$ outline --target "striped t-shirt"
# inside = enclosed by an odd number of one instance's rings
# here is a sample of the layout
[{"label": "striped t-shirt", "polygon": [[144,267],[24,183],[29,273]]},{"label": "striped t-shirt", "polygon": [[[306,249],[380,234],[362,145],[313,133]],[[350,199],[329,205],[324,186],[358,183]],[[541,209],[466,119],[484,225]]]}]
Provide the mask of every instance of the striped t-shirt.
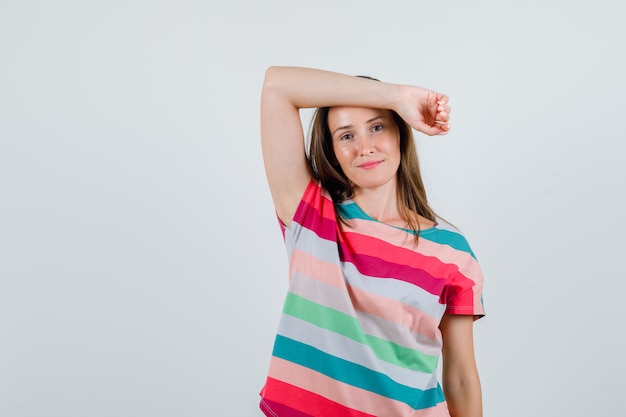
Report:
[{"label": "striped t-shirt", "polygon": [[266,382],[261,392],[261,409],[267,416],[292,417],[399,417],[450,416],[437,375],[443,339],[438,327],[444,313],[484,316],[481,295],[483,279],[478,263],[465,238],[453,228],[444,224],[420,231],[417,247],[412,232],[384,224],[368,216],[351,200],[337,206],[347,223],[337,222],[333,202],[325,190],[312,180],[308,187],[289,227],[282,226],[289,259],[289,286],[275,341]]}]

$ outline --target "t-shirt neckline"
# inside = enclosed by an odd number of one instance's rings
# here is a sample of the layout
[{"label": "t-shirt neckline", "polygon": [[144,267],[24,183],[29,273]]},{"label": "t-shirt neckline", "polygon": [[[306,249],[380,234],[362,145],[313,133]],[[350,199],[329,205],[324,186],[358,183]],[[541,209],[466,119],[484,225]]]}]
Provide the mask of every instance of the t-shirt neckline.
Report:
[{"label": "t-shirt neckline", "polygon": [[[399,230],[405,231],[410,233],[414,233],[413,230],[402,227],[392,225],[378,220],[372,217],[365,212],[355,201],[351,199],[347,199],[342,202],[341,205],[348,205],[348,204],[352,205],[361,216],[365,219],[371,221]],[[439,223],[435,221],[435,224],[431,227],[424,229],[419,230],[419,234],[430,232],[436,230]]]}]

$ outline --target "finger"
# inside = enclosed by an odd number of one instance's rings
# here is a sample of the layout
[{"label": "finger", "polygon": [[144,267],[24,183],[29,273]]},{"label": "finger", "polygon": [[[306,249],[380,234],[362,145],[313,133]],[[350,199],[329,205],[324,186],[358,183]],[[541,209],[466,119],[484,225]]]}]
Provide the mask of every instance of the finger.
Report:
[{"label": "finger", "polygon": [[443,111],[436,113],[435,120],[435,124],[444,125],[449,123],[450,119],[450,117],[448,113],[444,111]]},{"label": "finger", "polygon": [[440,112],[437,116],[435,120],[434,125],[433,127],[438,128],[443,132],[446,133],[450,130],[450,123],[449,116],[450,115],[445,112]]},{"label": "finger", "polygon": [[430,136],[443,135],[447,134],[450,129],[449,123],[445,122],[439,123],[435,122],[432,127],[422,122],[420,125],[416,126],[416,130]]},{"label": "finger", "polygon": [[437,111],[438,112],[444,112],[449,114],[451,112],[451,108],[450,105],[444,102],[438,102]]},{"label": "finger", "polygon": [[441,136],[448,134],[451,128],[450,124],[440,124],[438,125],[440,130],[439,131],[436,135]]},{"label": "finger", "polygon": [[450,113],[451,109],[449,105],[446,103],[441,102],[443,103],[438,104],[437,112],[435,116],[435,123],[442,125],[449,123],[450,117]]},{"label": "finger", "polygon": [[450,131],[451,127],[449,123],[447,122],[436,122],[435,126],[432,127],[439,130],[439,132],[435,134],[440,135],[446,134]]},{"label": "finger", "polygon": [[450,117],[448,113],[444,111],[443,111],[436,113],[435,120],[437,122],[448,122],[450,119]]}]

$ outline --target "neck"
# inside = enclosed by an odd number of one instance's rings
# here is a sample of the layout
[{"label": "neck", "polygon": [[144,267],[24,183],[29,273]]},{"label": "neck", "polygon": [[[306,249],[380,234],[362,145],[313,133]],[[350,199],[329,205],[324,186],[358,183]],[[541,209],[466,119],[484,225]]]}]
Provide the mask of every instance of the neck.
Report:
[{"label": "neck", "polygon": [[395,187],[389,186],[384,186],[373,189],[363,189],[359,188],[355,190],[355,195],[353,199],[365,213],[377,220],[386,223],[396,223],[400,222],[405,223],[400,214],[398,207],[397,193]]},{"label": "neck", "polygon": [[[400,214],[397,192],[395,187],[382,187],[374,189],[364,189],[356,188],[353,200],[367,215],[383,223],[402,228],[407,227],[408,221]],[[413,212],[415,217],[414,220],[418,222],[421,229],[425,229],[433,227],[435,223]]]}]

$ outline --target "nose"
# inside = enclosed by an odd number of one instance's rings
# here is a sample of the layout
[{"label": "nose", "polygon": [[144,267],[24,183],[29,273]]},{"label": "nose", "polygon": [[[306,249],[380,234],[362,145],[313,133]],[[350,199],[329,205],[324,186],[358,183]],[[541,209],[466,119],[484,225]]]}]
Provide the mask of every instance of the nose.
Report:
[{"label": "nose", "polygon": [[375,141],[372,137],[366,136],[361,136],[358,141],[359,153],[361,155],[367,155],[372,154],[376,151]]}]

